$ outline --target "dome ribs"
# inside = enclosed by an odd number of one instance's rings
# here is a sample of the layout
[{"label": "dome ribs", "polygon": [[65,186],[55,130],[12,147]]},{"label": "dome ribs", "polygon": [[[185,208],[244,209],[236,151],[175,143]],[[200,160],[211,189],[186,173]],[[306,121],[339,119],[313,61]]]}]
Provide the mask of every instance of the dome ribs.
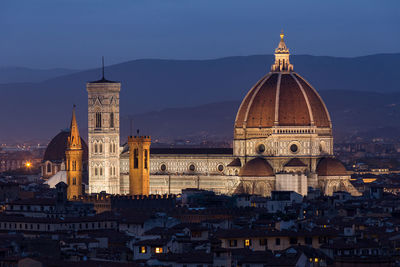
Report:
[{"label": "dome ribs", "polygon": [[330,119],[329,117],[328,110],[327,110],[323,101],[316,92],[300,75],[296,74],[294,74],[299,82],[303,88],[306,94],[311,107],[312,112],[314,121],[314,124],[318,127],[331,127]]},{"label": "dome ribs", "polygon": [[281,78],[281,82],[279,100],[279,126],[311,126],[310,112],[309,114],[307,103],[301,89],[296,82],[293,77],[289,74],[282,74]]},{"label": "dome ribs", "polygon": [[270,128],[275,126],[288,127],[299,127],[297,126],[308,127],[313,126],[323,128],[332,128],[330,117],[327,109],[323,101],[316,90],[304,79],[296,73],[292,72],[281,73],[272,72],[262,78],[247,94],[238,110],[235,123],[235,128]]},{"label": "dome ribs", "polygon": [[243,127],[247,112],[250,101],[252,99],[253,95],[258,87],[267,77],[264,77],[258,81],[254,87],[248,92],[240,106],[236,117],[235,123],[235,127]]},{"label": "dome ribs", "polygon": [[277,77],[278,79],[278,74],[273,74],[261,85],[259,90],[254,94],[248,110],[247,119],[247,127],[272,127],[274,123],[275,100]]}]

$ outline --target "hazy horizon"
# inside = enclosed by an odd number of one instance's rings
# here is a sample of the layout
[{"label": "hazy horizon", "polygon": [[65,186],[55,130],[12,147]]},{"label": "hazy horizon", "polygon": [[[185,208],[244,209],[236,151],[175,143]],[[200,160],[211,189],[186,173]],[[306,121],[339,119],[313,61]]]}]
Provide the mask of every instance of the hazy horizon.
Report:
[{"label": "hazy horizon", "polygon": [[[143,58],[127,59],[123,59],[119,62],[114,62],[111,64],[107,64],[107,58],[105,58],[105,66],[108,67],[112,65],[116,65],[125,63],[133,61],[148,60],[154,60],[177,61],[209,61],[222,59],[227,58],[241,57],[262,56],[273,56],[273,53],[264,53],[266,54],[261,54],[239,55],[241,56],[235,55],[218,57],[210,58],[203,58],[199,59],[193,58],[182,59],[168,58]],[[61,66],[52,68],[40,68],[30,67],[19,65],[0,65],[0,69],[3,68],[23,68],[35,70],[41,70],[45,71],[47,70],[64,69],[76,71],[78,72],[93,69],[98,69],[101,65],[102,56],[99,56],[97,65],[86,68],[79,69],[75,68],[69,68]],[[371,56],[393,54],[400,54],[400,52],[394,52],[392,53],[380,53],[370,54],[355,56],[341,56],[323,55],[301,54],[297,54],[295,55],[291,54],[292,61],[294,56],[302,56],[321,57],[342,58],[346,58],[350,59],[355,58],[359,58]],[[270,64],[272,62],[266,62],[266,65]]]}]

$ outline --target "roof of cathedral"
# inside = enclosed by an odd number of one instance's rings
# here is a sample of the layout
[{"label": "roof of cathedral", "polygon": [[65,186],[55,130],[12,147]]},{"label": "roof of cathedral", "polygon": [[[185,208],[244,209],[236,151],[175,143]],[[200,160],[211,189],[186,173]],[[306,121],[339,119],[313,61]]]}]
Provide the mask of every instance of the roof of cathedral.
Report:
[{"label": "roof of cathedral", "polygon": [[300,159],[296,158],[292,158],[289,162],[284,165],[287,167],[300,167],[307,166],[307,165],[303,163]]},{"label": "roof of cathedral", "polygon": [[150,154],[213,154],[232,155],[233,153],[233,149],[231,148],[151,148],[150,150]]},{"label": "roof of cathedral", "polygon": [[294,66],[289,63],[289,52],[283,40],[283,34],[281,34],[281,41],[275,52],[275,62],[272,66],[272,71],[259,80],[255,85],[247,94],[243,100],[238,111],[235,122],[235,127],[240,128],[244,127],[251,128],[264,128],[275,126],[304,126],[331,127],[331,120],[327,109],[323,101],[315,89],[303,78],[298,74],[292,71]]},{"label": "roof of cathedral", "polygon": [[241,162],[240,158],[236,158],[226,166],[237,167],[241,167]]},{"label": "roof of cathedral", "polygon": [[[43,159],[43,161],[61,162],[66,159],[65,158],[65,152],[67,148],[68,138],[70,135],[70,129],[67,129],[63,130],[52,139],[48,145],[45,152]],[[83,160],[85,163],[88,159],[88,149],[86,144],[84,140],[81,137],[81,142],[83,150]]]},{"label": "roof of cathedral", "polygon": [[268,162],[265,159],[258,157],[249,161],[240,169],[239,176],[244,177],[242,176],[251,177],[263,177],[274,176],[274,172],[272,168]]},{"label": "roof of cathedral", "polygon": [[317,166],[316,171],[319,176],[341,176],[348,175],[347,171],[343,164],[338,160],[334,158],[324,158],[319,161],[319,162]]}]

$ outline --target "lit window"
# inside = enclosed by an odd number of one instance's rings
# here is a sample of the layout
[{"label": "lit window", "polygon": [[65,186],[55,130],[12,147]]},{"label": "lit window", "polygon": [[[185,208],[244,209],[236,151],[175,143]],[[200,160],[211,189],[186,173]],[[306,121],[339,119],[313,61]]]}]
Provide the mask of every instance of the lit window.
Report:
[{"label": "lit window", "polygon": [[248,239],[245,240],[245,245],[246,247],[250,246],[250,240]]},{"label": "lit window", "polygon": [[314,261],[317,262],[319,261],[318,258],[315,258]]},{"label": "lit window", "polygon": [[139,252],[142,254],[145,254],[147,251],[146,246],[142,246],[139,248]]},{"label": "lit window", "polygon": [[163,252],[163,248],[161,247],[156,247],[155,249],[155,253],[157,253],[158,254]]}]

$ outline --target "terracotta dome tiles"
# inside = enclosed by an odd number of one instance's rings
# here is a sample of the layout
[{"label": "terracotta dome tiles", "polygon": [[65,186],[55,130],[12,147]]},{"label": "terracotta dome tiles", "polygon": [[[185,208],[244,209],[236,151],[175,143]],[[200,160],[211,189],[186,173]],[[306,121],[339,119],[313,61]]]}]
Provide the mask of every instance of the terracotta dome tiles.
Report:
[{"label": "terracotta dome tiles", "polygon": [[244,177],[265,177],[274,176],[274,172],[271,166],[265,159],[261,158],[254,158],[246,163],[241,169],[239,173],[239,176]]},{"label": "terracotta dome tiles", "polygon": [[236,128],[246,127],[247,128],[257,128],[270,127],[274,126],[276,119],[279,126],[311,126],[313,121],[315,126],[320,127],[331,127],[330,118],[324,103],[317,93],[300,75],[291,72],[281,73],[275,73],[273,72],[268,74],[255,85],[248,93],[244,99],[239,109],[235,123]]}]

